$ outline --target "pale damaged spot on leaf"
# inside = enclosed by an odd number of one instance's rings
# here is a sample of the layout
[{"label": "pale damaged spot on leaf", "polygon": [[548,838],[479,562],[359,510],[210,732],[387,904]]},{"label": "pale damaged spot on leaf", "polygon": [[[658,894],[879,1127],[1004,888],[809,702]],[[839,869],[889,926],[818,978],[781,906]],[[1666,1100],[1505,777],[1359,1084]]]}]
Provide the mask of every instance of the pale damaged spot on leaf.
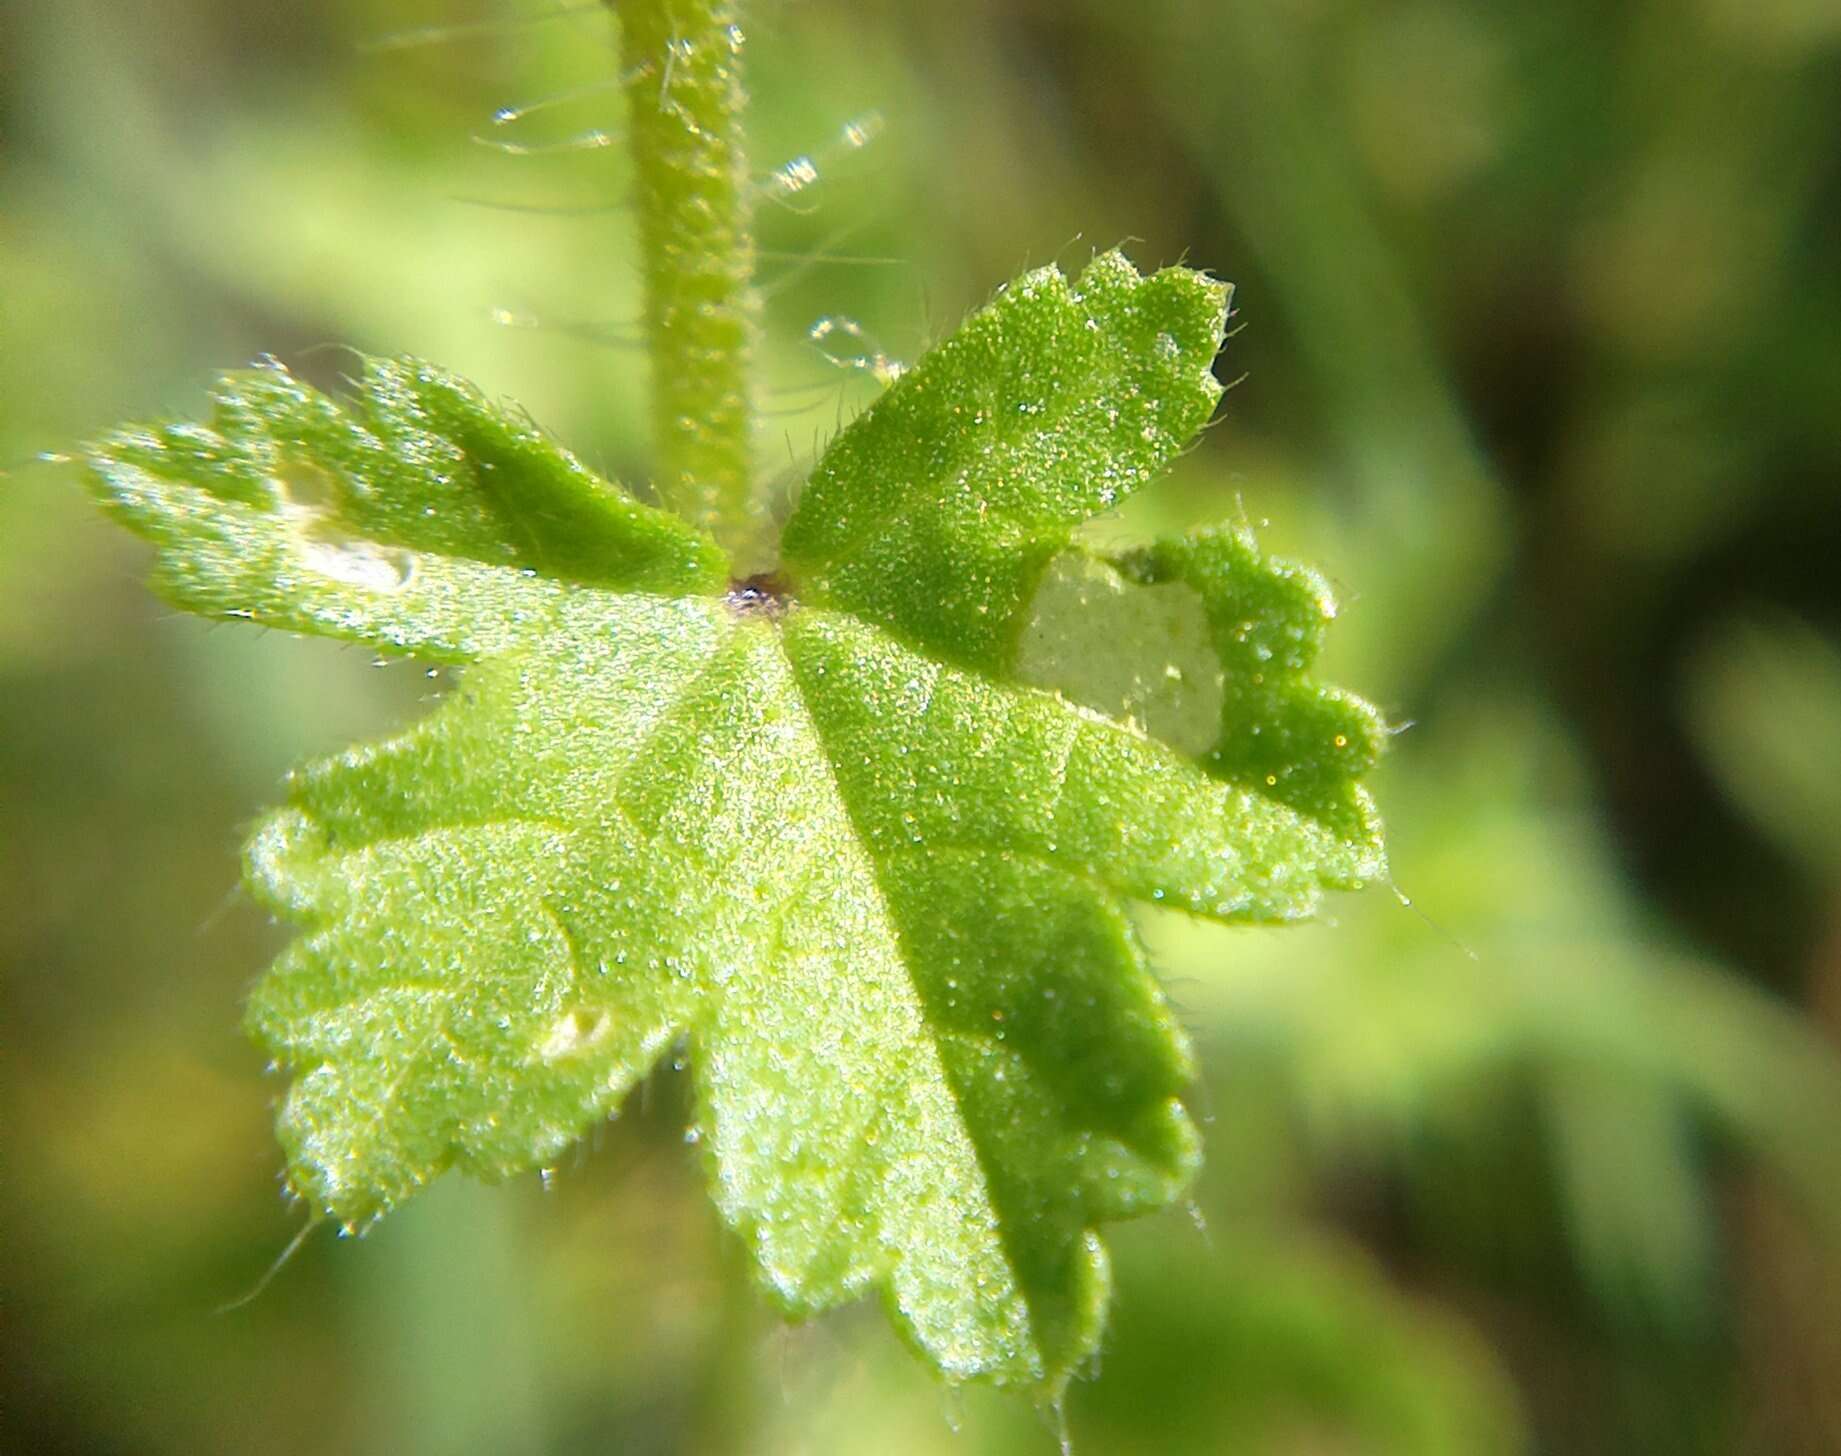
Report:
[{"label": "pale damaged spot on leaf", "polygon": [[1144,585],[1130,581],[1108,563],[1083,551],[1068,551],[1054,558],[1031,601],[1016,653],[1015,670],[1021,681],[1060,692],[1071,700],[1129,724],[1186,753],[1199,756],[1213,748],[1219,735],[1223,698],[1223,675],[1200,594],[1182,583]]},{"label": "pale damaged spot on leaf", "polygon": [[544,1062],[582,1054],[591,1050],[608,1036],[612,1029],[612,1018],[606,1010],[578,1007],[562,1014],[550,1027],[546,1038],[537,1052]]},{"label": "pale damaged spot on leaf", "polygon": [[280,517],[297,539],[299,559],[307,571],[362,590],[383,592],[400,590],[411,583],[417,562],[413,552],[356,537],[342,527],[342,504],[351,492],[333,473],[309,461],[287,461],[269,481]]},{"label": "pale damaged spot on leaf", "polygon": [[367,541],[348,539],[323,539],[305,533],[301,546],[301,559],[309,570],[334,581],[369,591],[386,592],[402,590],[412,583],[416,567],[415,555],[402,549],[381,547]]}]

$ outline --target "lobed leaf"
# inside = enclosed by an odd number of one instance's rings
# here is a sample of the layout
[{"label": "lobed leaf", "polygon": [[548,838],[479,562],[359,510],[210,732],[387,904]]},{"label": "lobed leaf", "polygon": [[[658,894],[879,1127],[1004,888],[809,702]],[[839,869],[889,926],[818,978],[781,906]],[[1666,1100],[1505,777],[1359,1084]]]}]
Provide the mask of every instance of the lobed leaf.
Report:
[{"label": "lobed leaf", "polygon": [[834,443],[787,531],[789,597],[738,581],[702,532],[621,496],[536,432],[425,365],[370,361],[343,407],[270,368],[220,385],[212,424],[122,432],[95,448],[92,473],[106,504],[159,548],[161,586],[188,608],[467,662],[458,687],[430,716],[396,737],[302,768],[249,845],[250,885],[301,932],[250,997],[249,1029],[295,1075],[279,1123],[293,1189],[348,1225],[375,1218],[451,1166],[494,1179],[550,1162],[685,1037],[697,1079],[696,1119],[716,1201],[784,1309],[804,1315],[879,1288],[902,1326],[945,1374],[1058,1389],[1097,1346],[1109,1285],[1100,1224],[1169,1203],[1194,1170],[1198,1140],[1178,1100],[1191,1074],[1188,1048],[1135,937],[1127,907],[1143,900],[1222,920],[1289,920],[1381,870],[1378,826],[1351,777],[1367,760],[1319,740],[1378,719],[1304,678],[1324,610],[1314,579],[1260,560],[1249,539],[1204,537],[1154,548],[1121,569],[1198,593],[1224,683],[1214,749],[1187,753],[1014,671],[1033,594],[1076,523],[1134,486],[1199,428],[1217,391],[1207,373],[1226,304],[1221,287],[1176,269],[1145,280],[1111,254],[1070,285],[1056,273],[1033,274],[971,320]]}]

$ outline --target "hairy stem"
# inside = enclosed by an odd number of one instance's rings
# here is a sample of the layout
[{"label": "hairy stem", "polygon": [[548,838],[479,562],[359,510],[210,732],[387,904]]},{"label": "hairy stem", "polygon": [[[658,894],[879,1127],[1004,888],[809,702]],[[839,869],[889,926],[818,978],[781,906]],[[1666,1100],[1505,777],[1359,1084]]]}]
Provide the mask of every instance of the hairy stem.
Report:
[{"label": "hairy stem", "polygon": [[745,570],[757,565],[759,523],[752,470],[750,368],[756,328],[749,179],[742,137],[742,35],[736,6],[723,0],[617,0],[627,59],[626,88],[646,283],[646,331],[654,375],[653,398],[661,496],[671,508],[713,532]]}]

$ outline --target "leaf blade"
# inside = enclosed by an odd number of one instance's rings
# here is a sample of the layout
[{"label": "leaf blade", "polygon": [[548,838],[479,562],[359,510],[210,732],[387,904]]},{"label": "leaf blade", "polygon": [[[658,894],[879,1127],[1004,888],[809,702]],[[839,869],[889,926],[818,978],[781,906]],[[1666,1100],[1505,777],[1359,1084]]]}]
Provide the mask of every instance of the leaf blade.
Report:
[{"label": "leaf blade", "polygon": [[[1128,907],[1139,900],[1222,920],[1290,921],[1385,868],[1359,755],[1312,757],[1321,730],[1365,711],[1306,677],[1328,598],[1248,548],[1166,543],[1104,568],[1196,599],[1194,636],[1211,634],[1222,677],[1221,744],[1179,749],[1086,702],[1022,638],[1047,564],[1068,557],[1073,527],[1167,464],[1212,410],[1225,288],[1181,269],[1145,277],[1108,254],[1072,283],[1047,269],[983,309],[832,447],[787,530],[795,596],[730,587],[723,555],[703,533],[617,494],[527,424],[416,361],[371,361],[342,405],[271,369],[220,385],[213,424],[120,432],[92,452],[93,484],[107,507],[157,545],[162,584],[184,606],[462,663],[455,688],[433,714],[396,737],[303,768],[249,845],[245,877],[258,898],[301,930],[248,1002],[250,1033],[296,1075],[278,1124],[295,1190],[360,1228],[452,1166],[491,1180],[549,1163],[685,1037],[714,1198],[780,1306],[803,1316],[879,1288],[902,1330],[948,1377],[1027,1385],[1053,1397],[1098,1346],[1110,1277],[1099,1227],[1179,1197],[1200,1153],[1180,1098],[1193,1072],[1187,1044],[1137,941]],[[1272,691],[1250,696],[1235,630],[1293,633]],[[1250,721],[1308,770],[1294,785],[1224,752]]]},{"label": "leaf blade", "polygon": [[714,595],[726,581],[725,559],[709,538],[676,518],[623,497],[531,427],[492,407],[469,384],[415,360],[367,360],[351,400],[341,405],[274,366],[222,378],[212,393],[213,422],[119,430],[88,449],[90,484],[106,510],[158,548],[155,587],[186,610],[365,642],[451,661],[468,661],[502,650],[581,585]]},{"label": "leaf blade", "polygon": [[784,561],[808,600],[851,612],[953,661],[995,672],[1007,666],[1022,610],[1038,577],[1078,523],[1113,506],[1154,477],[1204,425],[1222,392],[1209,369],[1222,343],[1228,287],[1184,268],[1142,277],[1117,251],[1098,256],[1073,283],[1051,266],[1018,278],[896,382],[830,445],[808,483],[783,537]]}]

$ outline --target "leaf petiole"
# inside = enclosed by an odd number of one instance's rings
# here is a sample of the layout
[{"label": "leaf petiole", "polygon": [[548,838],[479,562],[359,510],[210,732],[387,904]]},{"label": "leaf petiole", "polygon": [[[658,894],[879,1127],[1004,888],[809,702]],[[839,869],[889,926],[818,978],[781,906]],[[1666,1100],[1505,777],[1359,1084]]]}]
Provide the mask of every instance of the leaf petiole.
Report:
[{"label": "leaf petiole", "polygon": [[744,571],[765,565],[752,456],[753,401],[750,376],[757,328],[750,190],[742,133],[744,37],[736,6],[723,0],[622,0],[617,7],[628,64],[625,83],[645,278],[645,327],[653,371],[653,410],[660,496],[674,511],[713,534]]}]

